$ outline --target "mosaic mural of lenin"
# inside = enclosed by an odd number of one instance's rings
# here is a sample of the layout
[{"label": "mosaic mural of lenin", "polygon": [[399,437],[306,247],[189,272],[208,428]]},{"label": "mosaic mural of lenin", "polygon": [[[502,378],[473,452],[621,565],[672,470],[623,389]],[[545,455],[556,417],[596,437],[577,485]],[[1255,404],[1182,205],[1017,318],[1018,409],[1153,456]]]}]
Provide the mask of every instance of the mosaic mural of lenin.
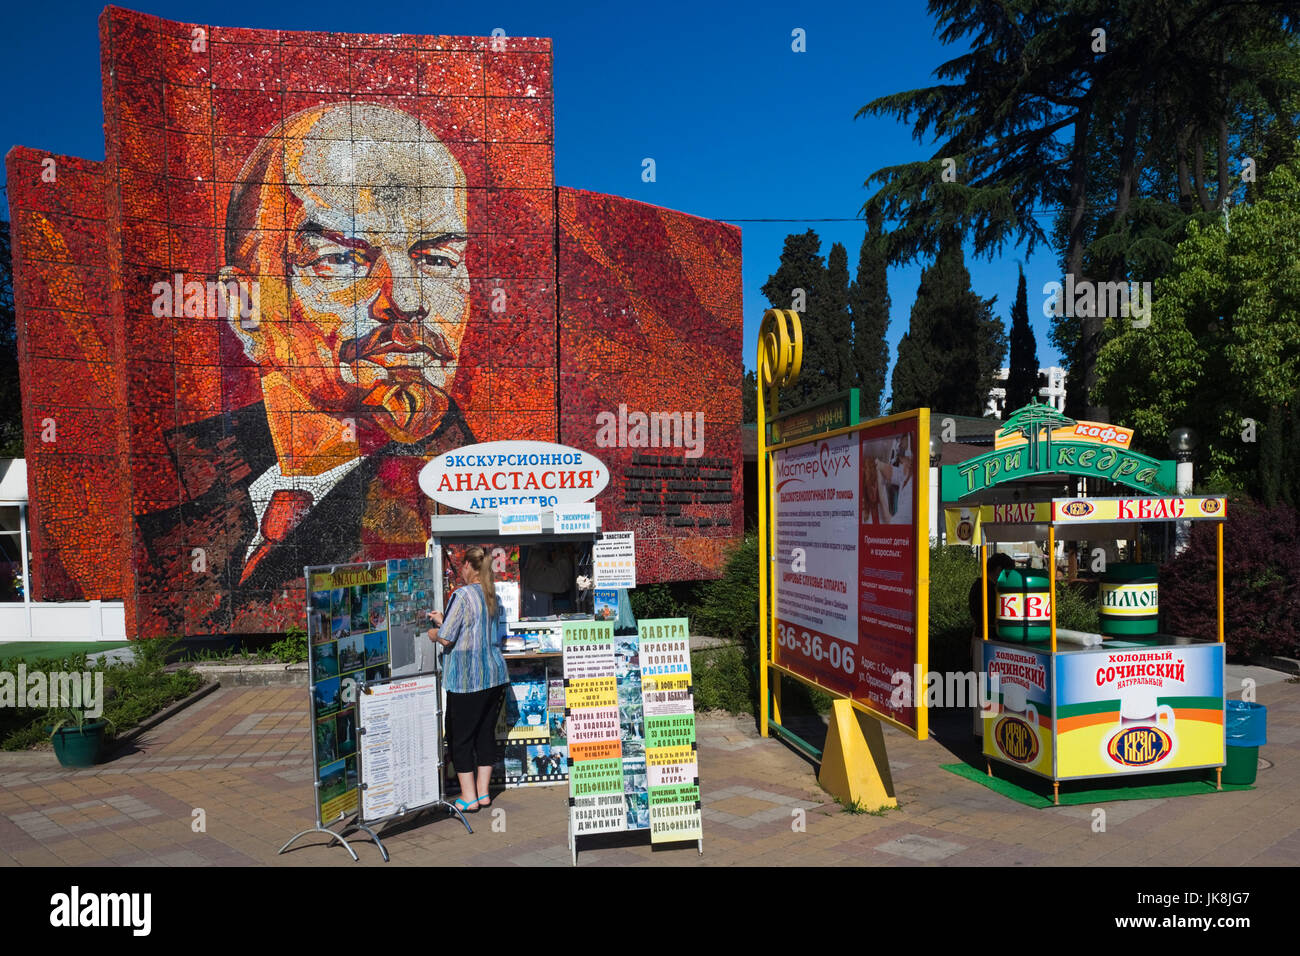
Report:
[{"label": "mosaic mural of lenin", "polygon": [[450,393],[470,312],[466,183],[459,162],[419,119],[381,104],[343,103],[312,108],[290,116],[260,140],[242,169],[227,206],[220,288],[229,322],[260,377],[262,401],[181,428],[168,436],[186,486],[185,463],[221,472],[204,493],[165,512],[137,516],[140,538],[159,557],[183,535],[179,561],[194,563],[194,548],[203,548],[208,569],[224,586],[210,601],[232,601],[236,620],[243,604],[275,603],[269,592],[300,581],[304,564],[344,562],[378,550],[362,543],[366,533],[420,543],[427,535],[427,513],[419,494],[391,493],[414,485],[411,470],[438,451],[474,441]]}]

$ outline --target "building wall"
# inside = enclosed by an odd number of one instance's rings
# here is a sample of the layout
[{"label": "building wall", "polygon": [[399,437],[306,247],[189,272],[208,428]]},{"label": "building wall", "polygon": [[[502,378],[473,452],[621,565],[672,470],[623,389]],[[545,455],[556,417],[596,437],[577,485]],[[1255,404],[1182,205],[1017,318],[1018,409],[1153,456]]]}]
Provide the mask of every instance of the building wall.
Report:
[{"label": "building wall", "polygon": [[692,579],[712,575],[725,559],[725,551],[743,529],[743,479],[740,442],[742,409],[740,229],[625,199],[562,188],[558,192],[559,223],[561,436],[563,443],[595,451],[611,468],[611,483],[597,503],[617,528],[637,532],[639,575],[650,581]]},{"label": "building wall", "polygon": [[[642,581],[670,580],[715,574],[739,527],[740,242],[738,229],[629,201],[554,187],[550,40],[373,36],[234,29],[178,23],[110,7],[100,18],[106,141],[104,165],[72,160],[54,190],[32,179],[46,155],[17,149],[10,158],[28,447],[34,450],[33,513],[39,598],[122,597],[133,636],[277,631],[303,616],[302,566],[422,554],[432,504],[418,489],[418,470],[437,452],[469,443],[506,439],[561,440],[606,457],[616,479],[598,502],[610,527],[638,530]],[[649,412],[702,413],[704,449],[600,447],[597,415],[620,407]],[[45,448],[34,429],[53,407],[69,428]],[[260,294],[247,316],[226,315],[227,290]]]},{"label": "building wall", "polygon": [[127,511],[120,481],[128,460],[122,429],[125,418],[119,390],[123,356],[110,313],[110,283],[104,236],[103,176],[101,163],[20,148],[10,151],[6,163],[10,207],[24,436],[30,497],[31,547],[36,568],[31,595],[36,601],[117,599],[130,585]]},{"label": "building wall", "polygon": [[[1067,373],[1061,367],[1039,368],[1039,382],[1038,397],[1040,401],[1051,406],[1060,412],[1064,412],[1066,393],[1065,385]],[[990,391],[986,406],[986,414],[1001,419],[1006,413],[1006,386],[994,386]],[[1005,382],[1009,376],[1009,368],[1001,368],[998,373],[998,380]]]}]

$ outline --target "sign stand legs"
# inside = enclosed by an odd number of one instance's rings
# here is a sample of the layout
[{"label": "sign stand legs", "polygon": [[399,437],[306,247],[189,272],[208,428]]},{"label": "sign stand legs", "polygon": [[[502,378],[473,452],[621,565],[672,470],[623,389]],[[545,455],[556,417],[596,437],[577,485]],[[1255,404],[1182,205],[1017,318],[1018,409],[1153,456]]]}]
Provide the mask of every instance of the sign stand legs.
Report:
[{"label": "sign stand legs", "polygon": [[857,712],[846,699],[834,700],[818,782],[842,803],[848,806],[862,806],[870,810],[897,807],[881,724]]},{"label": "sign stand legs", "polygon": [[472,828],[459,809],[454,804],[443,799],[432,806],[442,806],[447,808],[449,812],[459,818],[460,822],[465,826],[468,833],[473,834]]},{"label": "sign stand legs", "polygon": [[[290,846],[300,838],[311,833],[322,833],[330,835],[333,839],[325,847],[333,846],[335,842],[342,843],[355,862],[359,862],[359,858],[344,836],[348,829],[341,832],[337,832],[319,824],[315,824],[311,827],[303,830],[296,834],[278,851],[277,855],[282,854],[287,851]],[[385,860],[387,856],[385,851]]]},{"label": "sign stand legs", "polygon": [[357,819],[341,831],[340,838],[345,835],[356,832],[361,831],[365,832],[372,840],[380,850],[384,862],[389,862],[390,858],[388,852],[380,840],[377,834],[367,826],[363,824]]}]

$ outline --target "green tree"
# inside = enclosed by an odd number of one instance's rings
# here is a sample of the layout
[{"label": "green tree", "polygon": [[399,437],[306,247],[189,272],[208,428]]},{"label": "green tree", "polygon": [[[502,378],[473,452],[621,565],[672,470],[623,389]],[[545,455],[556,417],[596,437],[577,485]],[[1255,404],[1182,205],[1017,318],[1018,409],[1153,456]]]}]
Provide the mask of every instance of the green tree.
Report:
[{"label": "green tree", "polygon": [[0,458],[23,458],[22,408],[18,366],[16,317],[14,293],[10,223],[0,219]]},{"label": "green tree", "polygon": [[1012,309],[1009,352],[1009,374],[1006,384],[1006,409],[1010,411],[1021,408],[1038,395],[1038,360],[1035,335],[1029,321],[1028,313],[1026,280],[1021,267],[1015,303]]},{"label": "green tree", "polygon": [[961,245],[954,232],[929,268],[923,271],[911,314],[909,329],[900,341],[892,382],[892,413],[925,406],[941,412],[982,417],[987,399],[1006,350],[1006,336],[1001,323],[992,313],[993,299],[983,299],[972,291]]},{"label": "green tree", "polygon": [[859,389],[861,406],[860,412],[864,419],[873,418],[880,414],[889,358],[886,337],[889,322],[890,300],[887,283],[886,259],[880,218],[876,216],[871,219],[861,245],[856,277],[849,290],[849,303],[852,320],[852,375],[851,386]]},{"label": "green tree", "polygon": [[[1136,329],[1129,322],[1110,322],[1113,335],[1099,354],[1097,397],[1113,408],[1115,421],[1134,428],[1148,451],[1161,454],[1168,429],[1183,424],[1197,429],[1203,444],[1197,461],[1210,483],[1258,490],[1261,447],[1287,446],[1286,434],[1266,436],[1270,429],[1284,430],[1294,418],[1294,400],[1300,384],[1300,299],[1296,264],[1300,259],[1300,162],[1292,161],[1269,174],[1262,183],[1258,200],[1234,210],[1227,225],[1219,218],[1206,225],[1190,223],[1187,238],[1177,246],[1172,273],[1157,282],[1149,327]],[[1284,470],[1284,457],[1272,450],[1265,455],[1264,469]]]},{"label": "green tree", "polygon": [[836,340],[834,333],[835,322],[828,318],[828,307],[835,297],[831,292],[828,270],[820,254],[820,237],[810,229],[804,233],[787,236],[778,267],[761,289],[773,308],[795,310],[800,315],[803,338],[803,358],[799,378],[788,392],[783,392],[782,407],[791,408],[813,402],[838,390],[841,365],[840,353],[844,340]]},{"label": "green tree", "polygon": [[755,370],[745,371],[742,386],[742,423],[757,423],[757,378]]},{"label": "green tree", "polygon": [[[1038,217],[1044,208],[1060,210],[1050,242],[1059,251],[1064,272],[1080,279],[1155,281],[1191,219],[1220,210],[1239,183],[1231,158],[1270,151],[1273,162],[1294,151],[1300,71],[1294,3],[1283,0],[1231,3],[1214,0],[930,0],[940,40],[969,49],[936,69],[941,84],[875,99],[859,115],[891,115],[911,124],[918,142],[932,134],[936,147],[930,159],[877,170],[867,181],[881,186],[865,205],[897,223],[890,235],[890,261],[907,261],[934,251],[945,231],[955,225],[970,237],[976,255],[994,255],[1007,240],[1032,248],[1050,240]],[[1091,392],[1104,323],[1099,315],[1061,319],[1052,334],[1070,369],[1071,409]]]},{"label": "green tree", "polygon": [[852,362],[852,320],[850,310],[850,280],[846,249],[842,243],[833,243],[827,259],[826,284],[819,292],[818,318],[827,332],[831,347],[826,364],[826,372],[833,385],[832,392],[845,390],[852,387],[854,372]]}]

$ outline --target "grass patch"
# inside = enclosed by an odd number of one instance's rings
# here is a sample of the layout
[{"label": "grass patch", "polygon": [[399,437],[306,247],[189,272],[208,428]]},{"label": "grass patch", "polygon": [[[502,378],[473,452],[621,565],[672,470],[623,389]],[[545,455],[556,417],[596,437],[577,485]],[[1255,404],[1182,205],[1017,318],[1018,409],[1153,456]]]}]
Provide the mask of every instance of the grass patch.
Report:
[{"label": "grass patch", "polygon": [[882,817],[890,811],[899,809],[899,806],[884,806],[872,809],[866,804],[856,800],[846,802],[835,796],[835,801],[840,807],[842,812],[854,815],[868,815],[878,817]]},{"label": "grass patch", "polygon": [[130,646],[131,642],[45,642],[12,642],[0,643],[0,661],[6,662],[20,660],[28,663],[68,657],[72,655],[96,653]]}]

